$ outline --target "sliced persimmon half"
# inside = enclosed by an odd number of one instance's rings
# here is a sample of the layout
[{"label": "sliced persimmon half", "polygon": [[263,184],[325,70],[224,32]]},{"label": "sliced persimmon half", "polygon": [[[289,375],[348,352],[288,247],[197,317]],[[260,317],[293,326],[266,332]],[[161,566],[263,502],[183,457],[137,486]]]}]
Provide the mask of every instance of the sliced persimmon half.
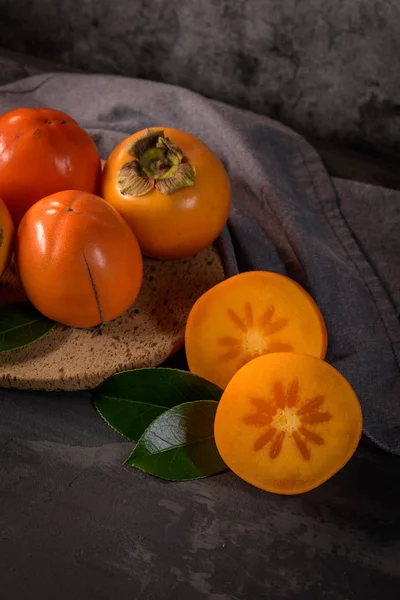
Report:
[{"label": "sliced persimmon half", "polygon": [[303,288],[290,278],[276,273],[263,271],[251,271],[234,276],[216,285],[200,297],[193,306],[187,321],[185,337],[186,354],[189,367],[192,372],[203,377],[224,388],[236,371],[249,361],[261,355],[279,352],[295,352],[308,354],[321,358],[325,357],[327,342],[326,328],[320,311],[313,299]]},{"label": "sliced persimmon half", "polygon": [[216,444],[223,460],[234,473],[247,482],[266,491],[288,495],[306,492],[320,485],[342,468],[349,460],[357,448],[362,431],[362,412],[356,395],[349,383],[337,370],[322,360],[311,356],[292,353],[278,353],[258,357],[241,368],[230,381],[220,400],[216,415],[214,429]]}]

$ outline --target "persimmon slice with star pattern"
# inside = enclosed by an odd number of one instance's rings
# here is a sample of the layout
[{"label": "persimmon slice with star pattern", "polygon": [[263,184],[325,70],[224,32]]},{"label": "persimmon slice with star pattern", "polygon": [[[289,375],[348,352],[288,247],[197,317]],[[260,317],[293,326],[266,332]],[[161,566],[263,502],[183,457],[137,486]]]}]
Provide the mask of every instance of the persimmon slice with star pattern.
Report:
[{"label": "persimmon slice with star pattern", "polygon": [[306,492],[320,485],[332,476],[346,464],[356,450],[362,431],[362,412],[356,395],[349,383],[336,369],[322,360],[311,356],[292,353],[276,353],[259,357],[248,363],[235,374],[224,391],[217,410],[214,429],[216,445],[223,459],[230,469],[245,481],[266,491],[288,495]]},{"label": "persimmon slice with star pattern", "polygon": [[303,288],[290,278],[276,273],[264,271],[250,271],[231,277],[207,291],[194,305],[188,318],[185,337],[186,354],[190,370],[224,388],[236,371],[249,361],[264,354],[289,351],[308,354],[324,359],[327,346],[327,334],[323,318],[318,307],[312,298]]}]

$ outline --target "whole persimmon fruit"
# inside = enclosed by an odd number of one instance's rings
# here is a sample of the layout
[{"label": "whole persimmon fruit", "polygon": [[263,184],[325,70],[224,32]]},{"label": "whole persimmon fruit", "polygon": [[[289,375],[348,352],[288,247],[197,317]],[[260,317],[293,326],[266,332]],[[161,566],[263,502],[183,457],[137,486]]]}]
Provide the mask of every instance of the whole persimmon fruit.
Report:
[{"label": "whole persimmon fruit", "polygon": [[161,259],[178,259],[194,255],[215,241],[222,230],[228,217],[231,199],[230,182],[224,167],[214,152],[200,140],[187,132],[170,128],[151,128],[136,133],[122,141],[108,157],[102,174],[100,194],[123,215],[132,228],[145,255]]},{"label": "whole persimmon fruit", "polygon": [[73,119],[63,112],[47,108],[20,108],[8,112],[0,116],[0,146],[1,150],[0,173],[0,194],[9,209],[16,228],[27,209],[38,200],[51,194],[63,190],[78,189],[98,194],[101,169],[100,157],[94,142],[86,131]]},{"label": "whole persimmon fruit", "polygon": [[7,207],[0,197],[0,277],[1,277],[8,265],[12,250],[12,246],[14,231],[14,225]]},{"label": "whole persimmon fruit", "polygon": [[68,326],[84,328],[89,328],[114,319],[131,306],[138,294],[142,283],[143,265],[140,249],[132,230],[118,212],[100,197],[86,192],[76,191],[63,191],[47,197],[34,204],[23,217],[17,232],[16,254],[18,270],[23,288],[28,298],[40,312],[51,319]]},{"label": "whole persimmon fruit", "polygon": [[232,471],[249,483],[266,491],[287,495],[303,493],[317,487],[338,472],[350,459],[358,446],[362,431],[362,411],[356,394],[346,379],[331,365],[313,356],[285,352],[265,355],[250,361],[233,376],[219,402],[214,425],[215,441],[222,458]]}]

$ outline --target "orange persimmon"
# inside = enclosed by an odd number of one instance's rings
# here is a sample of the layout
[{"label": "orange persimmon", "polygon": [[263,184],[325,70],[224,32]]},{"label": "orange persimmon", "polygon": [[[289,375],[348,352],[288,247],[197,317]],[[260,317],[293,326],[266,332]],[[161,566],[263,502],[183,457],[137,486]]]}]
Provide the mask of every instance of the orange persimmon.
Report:
[{"label": "orange persimmon", "polygon": [[259,357],[248,363],[234,375],[224,392],[218,406],[214,428],[216,445],[224,461],[234,473],[247,482],[266,491],[287,495],[303,493],[317,487],[331,477],[345,465],[356,450],[362,431],[362,412],[356,395],[349,383],[339,372],[327,363],[315,357],[292,353],[276,353]]},{"label": "orange persimmon", "polygon": [[11,216],[7,207],[0,197],[0,278],[8,266],[12,250],[12,246],[14,231],[14,225]]},{"label": "orange persimmon", "polygon": [[93,193],[98,193],[101,170],[100,156],[94,142],[88,133],[70,116],[60,111],[48,108],[34,108],[22,107],[8,112],[0,116],[0,146],[1,150],[0,173],[0,194],[9,209],[16,227],[29,207],[42,198],[62,190],[78,189]]},{"label": "orange persimmon", "polygon": [[324,358],[327,346],[327,333],[321,313],[311,296],[297,283],[285,276],[267,271],[251,271],[234,276],[216,285],[199,298],[192,308],[187,321],[185,336],[186,355],[189,367],[192,372],[203,377],[224,388],[236,371],[246,363],[258,356],[273,352],[291,351],[313,355],[319,358]]},{"label": "orange persimmon", "polygon": [[135,300],[140,290],[143,272],[142,256],[136,238],[128,225],[117,211],[101,198],[90,193],[78,191],[63,191],[47,197],[34,204],[25,214],[18,229],[16,252],[18,270],[23,288],[28,298],[37,309],[46,316],[67,326],[87,328],[109,321],[121,315]]},{"label": "orange persimmon", "polygon": [[132,228],[145,255],[160,259],[179,259],[193,255],[211,244],[217,238],[227,221],[231,199],[229,178],[221,162],[211,149],[195,136],[181,130],[168,128],[151,128],[136,133],[122,141],[112,152],[106,161],[101,180],[101,195],[122,214]]}]

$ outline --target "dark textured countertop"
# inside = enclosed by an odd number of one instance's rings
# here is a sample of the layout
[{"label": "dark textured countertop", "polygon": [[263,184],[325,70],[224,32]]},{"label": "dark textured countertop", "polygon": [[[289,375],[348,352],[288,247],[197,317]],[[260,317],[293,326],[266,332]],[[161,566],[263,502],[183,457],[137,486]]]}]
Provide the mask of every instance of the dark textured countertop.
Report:
[{"label": "dark textured countertop", "polygon": [[400,153],[399,84],[400,62],[400,11],[396,0],[334,0],[322,3],[318,0],[203,0],[197,3],[190,0],[153,0],[147,3],[129,0],[56,0],[0,0],[0,44],[7,48],[45,59],[49,58],[91,72],[117,74],[161,81],[188,88],[210,97],[276,118],[302,133],[315,133],[317,137],[362,145],[374,150]]},{"label": "dark textured countertop", "polygon": [[[0,536],[1,542],[0,580],[5,599],[81,600],[140,599],[185,600],[255,600],[259,598],[311,600],[375,600],[381,596],[388,600],[398,599],[400,586],[400,498],[399,459],[362,443],[353,459],[341,472],[315,491],[296,497],[278,497],[252,488],[229,472],[207,479],[184,483],[168,483],[120,465],[132,447],[96,417],[88,394],[50,395],[4,391],[0,402],[2,472],[7,476],[7,487],[1,486]],[[35,431],[42,429],[46,422],[46,436],[38,439]]]}]

